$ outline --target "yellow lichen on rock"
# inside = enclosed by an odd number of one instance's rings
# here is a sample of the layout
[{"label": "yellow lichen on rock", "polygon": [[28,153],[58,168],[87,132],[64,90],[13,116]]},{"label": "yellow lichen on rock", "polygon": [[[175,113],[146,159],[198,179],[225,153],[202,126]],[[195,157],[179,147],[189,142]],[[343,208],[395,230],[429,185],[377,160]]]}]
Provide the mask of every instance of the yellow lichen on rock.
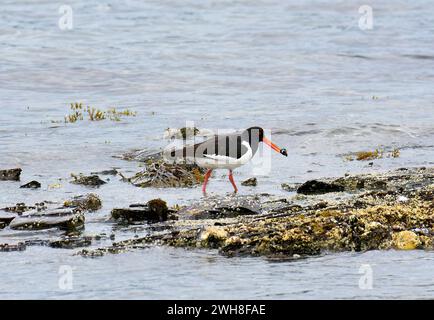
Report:
[{"label": "yellow lichen on rock", "polygon": [[202,246],[209,247],[214,247],[225,242],[228,237],[228,234],[226,230],[222,227],[210,226],[211,227],[206,227],[204,231],[200,234],[200,239]]},{"label": "yellow lichen on rock", "polygon": [[420,239],[419,239],[418,235],[411,231],[401,231],[401,232],[393,234],[393,244],[395,248],[402,250],[413,250],[417,248],[421,243]]}]

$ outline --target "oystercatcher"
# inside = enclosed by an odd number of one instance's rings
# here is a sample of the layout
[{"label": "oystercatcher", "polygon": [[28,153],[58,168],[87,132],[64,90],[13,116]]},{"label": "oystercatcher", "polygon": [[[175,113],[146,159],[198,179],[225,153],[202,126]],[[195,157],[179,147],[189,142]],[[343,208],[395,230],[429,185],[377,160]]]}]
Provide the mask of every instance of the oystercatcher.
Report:
[{"label": "oystercatcher", "polygon": [[251,127],[239,133],[224,135],[217,135],[205,141],[176,150],[170,151],[170,157],[175,160],[182,159],[189,163],[195,163],[199,166],[208,169],[205,175],[202,190],[206,195],[206,187],[213,169],[229,169],[229,179],[236,193],[238,190],[233,177],[232,170],[249,162],[256,152],[261,141],[280,154],[287,156],[287,152],[285,148],[280,148],[264,136],[264,130],[260,127]]}]

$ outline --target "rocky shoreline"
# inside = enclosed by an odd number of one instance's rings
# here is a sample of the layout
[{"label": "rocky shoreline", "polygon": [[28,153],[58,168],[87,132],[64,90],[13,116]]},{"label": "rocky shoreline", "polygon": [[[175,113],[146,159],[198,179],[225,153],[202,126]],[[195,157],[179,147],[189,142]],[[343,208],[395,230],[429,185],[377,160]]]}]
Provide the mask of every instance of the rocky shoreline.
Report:
[{"label": "rocky shoreline", "polygon": [[[0,251],[23,251],[29,245],[44,245],[54,248],[79,249],[73,253],[86,257],[93,257],[159,245],[189,248],[216,249],[225,256],[262,256],[275,259],[292,259],[331,252],[399,249],[404,250],[417,249],[434,250],[434,168],[403,168],[391,172],[353,175],[348,175],[334,179],[311,180],[299,185],[283,184],[282,188],[289,191],[287,197],[264,194],[219,196],[205,197],[187,206],[168,207],[163,199],[155,199],[145,203],[132,204],[126,208],[112,208],[107,223],[140,230],[130,239],[116,241],[116,227],[111,235],[83,236],[83,230],[86,226],[86,216],[91,212],[99,210],[103,204],[97,195],[93,193],[54,204],[41,203],[30,206],[22,204],[0,209],[0,232],[23,232],[30,231],[57,228],[59,232],[57,238],[25,239],[16,243],[0,243]],[[176,166],[156,167],[153,161],[152,172],[159,168],[181,170],[183,179],[200,181],[200,172],[187,173],[197,169]],[[97,181],[96,188],[101,182],[93,176],[89,181],[84,175],[74,179],[71,183]],[[172,173],[166,175],[157,174],[159,183],[169,177]]]}]

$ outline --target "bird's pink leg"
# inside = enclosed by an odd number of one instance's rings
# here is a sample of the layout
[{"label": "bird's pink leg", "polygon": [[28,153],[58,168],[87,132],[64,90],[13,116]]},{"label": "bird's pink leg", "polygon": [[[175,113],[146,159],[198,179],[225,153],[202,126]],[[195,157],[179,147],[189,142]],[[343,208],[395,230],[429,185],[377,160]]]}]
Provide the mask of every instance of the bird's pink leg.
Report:
[{"label": "bird's pink leg", "polygon": [[232,170],[229,170],[229,179],[234,188],[234,192],[237,193],[238,190],[233,177]]},{"label": "bird's pink leg", "polygon": [[205,175],[204,178],[204,182],[202,188],[203,195],[204,194],[206,194],[206,187],[210,176],[212,172],[212,169],[208,169],[208,170]]}]

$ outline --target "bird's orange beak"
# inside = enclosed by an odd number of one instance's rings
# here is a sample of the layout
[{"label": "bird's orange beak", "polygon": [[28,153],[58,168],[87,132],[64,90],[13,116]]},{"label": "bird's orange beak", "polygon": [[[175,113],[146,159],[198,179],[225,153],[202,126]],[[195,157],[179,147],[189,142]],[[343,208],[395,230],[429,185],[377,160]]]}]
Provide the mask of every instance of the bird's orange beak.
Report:
[{"label": "bird's orange beak", "polygon": [[287,152],[285,148],[280,148],[268,139],[264,137],[262,141],[271,148],[277,152],[285,156],[288,156]]}]

